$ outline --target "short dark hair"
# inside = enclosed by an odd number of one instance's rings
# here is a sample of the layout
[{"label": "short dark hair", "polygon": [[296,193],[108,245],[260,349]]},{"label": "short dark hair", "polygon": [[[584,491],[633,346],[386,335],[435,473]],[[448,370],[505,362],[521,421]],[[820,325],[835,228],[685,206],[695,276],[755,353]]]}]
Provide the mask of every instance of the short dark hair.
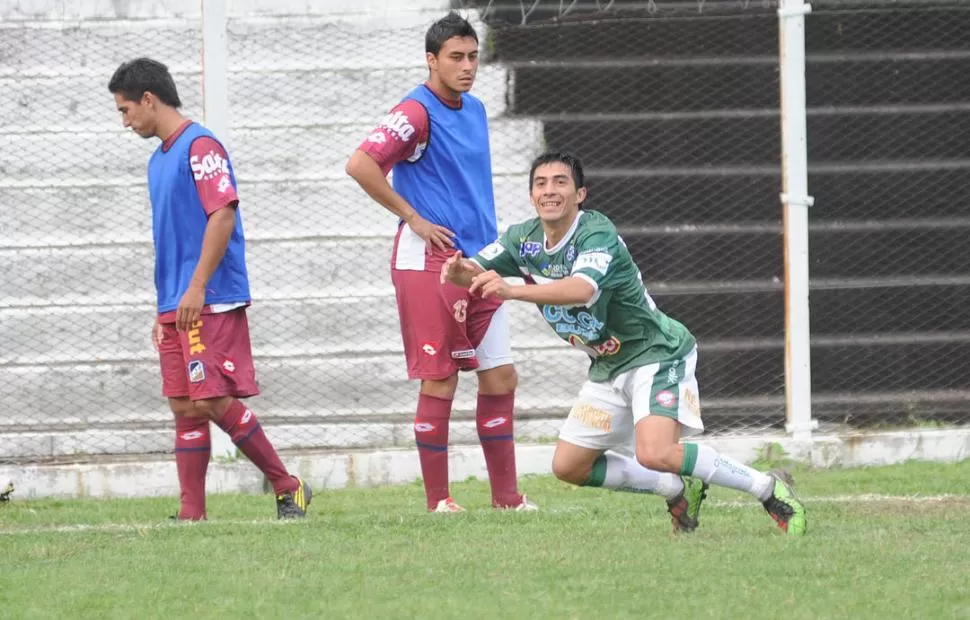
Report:
[{"label": "short dark hair", "polygon": [[559,162],[564,164],[570,168],[572,177],[577,189],[585,187],[585,179],[581,161],[578,157],[568,152],[554,151],[543,153],[533,160],[531,167],[529,178],[530,192],[534,183],[534,176],[537,168],[543,165]]},{"label": "short dark hair", "polygon": [[108,90],[113,94],[122,94],[125,99],[131,101],[139,101],[146,92],[150,92],[165,104],[177,108],[181,107],[181,102],[173,79],[167,67],[160,62],[149,58],[138,58],[122,63],[116,70],[109,81]]},{"label": "short dark hair", "polygon": [[445,42],[454,37],[471,37],[478,43],[478,35],[470,22],[453,10],[444,17],[433,23],[426,33],[425,49],[426,53],[431,53],[437,56]]}]

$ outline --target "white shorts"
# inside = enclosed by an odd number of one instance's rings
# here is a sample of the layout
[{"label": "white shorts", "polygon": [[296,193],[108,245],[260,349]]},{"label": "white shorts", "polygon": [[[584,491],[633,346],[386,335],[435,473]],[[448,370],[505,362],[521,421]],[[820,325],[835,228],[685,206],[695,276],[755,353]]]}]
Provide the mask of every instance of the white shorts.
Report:
[{"label": "white shorts", "polygon": [[702,433],[704,429],[700,411],[698,386],[695,374],[697,359],[696,347],[685,358],[656,363],[630,370],[607,382],[587,382],[582,386],[577,401],[560,431],[559,439],[578,446],[598,450],[611,450],[632,456],[635,452],[635,424],[650,414],[673,418],[681,424],[681,436],[686,437]]},{"label": "white shorts", "polygon": [[483,371],[513,363],[511,340],[507,303],[500,306],[492,315],[490,323],[480,344],[476,349],[476,356],[479,362],[478,373]]}]

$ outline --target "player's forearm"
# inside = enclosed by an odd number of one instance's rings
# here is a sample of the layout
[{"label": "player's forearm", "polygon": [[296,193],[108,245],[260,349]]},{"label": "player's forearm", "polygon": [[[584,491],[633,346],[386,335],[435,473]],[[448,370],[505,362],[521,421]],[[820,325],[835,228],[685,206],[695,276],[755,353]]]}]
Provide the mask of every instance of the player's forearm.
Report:
[{"label": "player's forearm", "polygon": [[192,285],[204,287],[207,283],[224,257],[230,239],[235,227],[235,207],[227,206],[215,212],[209,217],[206,227],[203,240],[201,254],[192,278]]},{"label": "player's forearm", "polygon": [[417,213],[405,199],[393,189],[380,167],[371,157],[361,150],[357,150],[351,157],[346,166],[346,171],[365,191],[372,198],[386,209],[408,223]]},{"label": "player's forearm", "polygon": [[570,277],[546,284],[537,284],[516,286],[512,287],[512,299],[538,304],[559,305],[575,305],[588,303],[596,293],[594,286],[584,279],[577,277]]}]

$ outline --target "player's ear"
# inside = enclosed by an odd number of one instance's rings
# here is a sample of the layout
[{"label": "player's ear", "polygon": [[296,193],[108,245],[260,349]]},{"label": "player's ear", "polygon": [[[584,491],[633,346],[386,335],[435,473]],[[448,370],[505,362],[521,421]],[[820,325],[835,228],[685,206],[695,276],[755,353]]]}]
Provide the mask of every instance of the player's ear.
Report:
[{"label": "player's ear", "polygon": [[437,70],[437,57],[434,53],[426,52],[426,59],[429,70]]},{"label": "player's ear", "polygon": [[148,106],[152,110],[155,106],[155,96],[150,92],[146,91],[142,96],[140,103],[142,105]]},{"label": "player's ear", "polygon": [[586,187],[582,187],[577,190],[577,203],[580,204],[586,200],[588,192]]}]

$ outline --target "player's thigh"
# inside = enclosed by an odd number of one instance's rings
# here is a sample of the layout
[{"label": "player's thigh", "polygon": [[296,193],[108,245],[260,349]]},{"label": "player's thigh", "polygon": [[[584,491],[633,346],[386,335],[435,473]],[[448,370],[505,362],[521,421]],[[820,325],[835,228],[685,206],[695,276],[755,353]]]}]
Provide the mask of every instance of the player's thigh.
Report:
[{"label": "player's thigh", "polygon": [[246,308],[240,308],[227,312],[203,315],[191,327],[189,331],[179,333],[188,381],[189,395],[193,401],[212,400],[227,397],[244,398],[257,395],[259,391],[256,380]]},{"label": "player's thigh", "polygon": [[[455,375],[460,367],[453,355],[454,318],[445,306],[441,298],[439,275],[431,271],[401,270],[394,269],[392,273],[401,332],[409,379],[440,381]],[[474,352],[469,350],[468,359],[473,359]]]},{"label": "player's thigh", "polygon": [[[695,348],[684,357],[667,360],[638,368],[626,373],[620,387],[627,396],[631,404],[633,421],[637,429],[637,444],[641,443],[641,433],[645,442],[666,441],[666,429],[677,428],[677,435],[672,441],[702,433],[704,429],[700,411],[698,388],[696,377],[697,352]],[[664,418],[670,422],[640,424],[652,417]],[[650,438],[652,428],[656,431],[656,437]]]},{"label": "player's thigh", "polygon": [[[468,328],[468,337],[474,347],[479,366],[479,372],[512,365],[513,361],[508,304],[486,299],[472,298],[469,303]],[[515,372],[510,367],[509,372]]]},{"label": "player's thigh", "polygon": [[579,447],[591,450],[613,450],[626,454],[633,454],[633,421],[629,404],[622,394],[616,391],[610,382],[595,382],[587,381],[582,387],[574,405],[560,430],[559,439]]},{"label": "player's thigh", "polygon": [[161,325],[162,336],[158,348],[162,381],[162,393],[169,401],[173,411],[176,415],[185,414],[179,406],[178,399],[187,399],[189,394],[189,385],[186,365],[180,340],[180,336],[173,323]]}]

